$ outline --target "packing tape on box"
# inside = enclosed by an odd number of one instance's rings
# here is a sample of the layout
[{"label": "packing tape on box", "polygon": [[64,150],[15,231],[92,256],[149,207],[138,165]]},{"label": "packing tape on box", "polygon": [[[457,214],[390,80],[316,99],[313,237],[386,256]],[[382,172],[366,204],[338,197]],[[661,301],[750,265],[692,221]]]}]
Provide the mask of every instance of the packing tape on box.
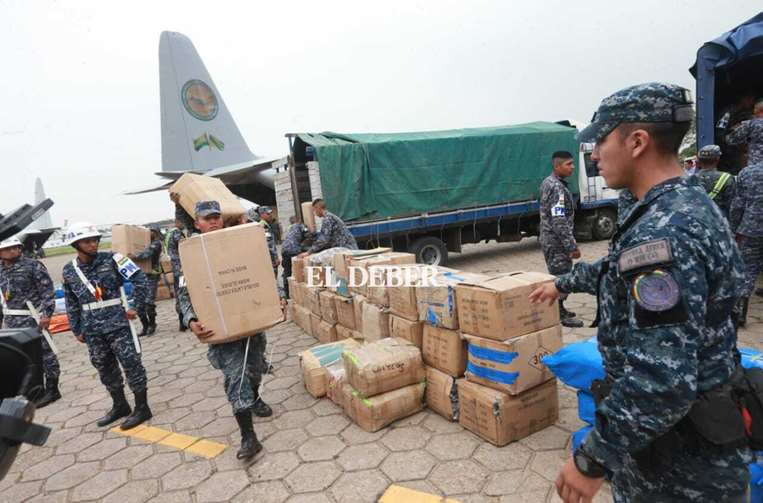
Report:
[{"label": "packing tape on box", "polygon": [[505,372],[475,365],[468,361],[466,371],[477,377],[483,378],[493,382],[510,385],[514,384],[519,375],[519,372]]},{"label": "packing tape on box", "polygon": [[331,346],[317,347],[309,350],[318,360],[321,366],[324,367],[341,359],[341,355],[346,350],[343,344],[338,344]]},{"label": "packing tape on box", "polygon": [[518,357],[518,352],[513,352],[501,351],[477,346],[470,343],[468,346],[469,354],[479,359],[484,360],[492,361],[503,364],[508,364]]},{"label": "packing tape on box", "polygon": [[205,240],[205,236],[200,234],[203,252],[208,273],[208,276],[214,295],[219,318],[223,327],[225,334],[223,335],[228,335],[228,331],[227,327],[217,292],[215,289],[215,284],[210,265]]}]

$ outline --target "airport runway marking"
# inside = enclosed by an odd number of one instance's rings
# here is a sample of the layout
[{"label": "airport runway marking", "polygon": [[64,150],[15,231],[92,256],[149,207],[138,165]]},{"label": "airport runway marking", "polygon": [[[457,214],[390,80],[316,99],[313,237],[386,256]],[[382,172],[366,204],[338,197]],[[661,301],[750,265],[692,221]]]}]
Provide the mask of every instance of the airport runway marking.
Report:
[{"label": "airport runway marking", "polygon": [[111,431],[120,435],[135,438],[150,443],[154,443],[179,450],[188,452],[198,456],[210,459],[217,457],[226,449],[226,445],[216,442],[192,436],[174,432],[151,426],[141,425],[129,430],[123,430],[118,427],[112,428]]}]

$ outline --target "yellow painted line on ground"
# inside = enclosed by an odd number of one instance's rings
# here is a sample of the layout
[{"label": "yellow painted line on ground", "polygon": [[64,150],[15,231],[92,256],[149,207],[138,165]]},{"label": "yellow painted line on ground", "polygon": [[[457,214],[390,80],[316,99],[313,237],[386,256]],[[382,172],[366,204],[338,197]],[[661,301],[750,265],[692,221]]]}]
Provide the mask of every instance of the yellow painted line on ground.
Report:
[{"label": "yellow painted line on ground", "polygon": [[110,431],[120,435],[135,438],[150,443],[154,443],[184,451],[209,459],[216,457],[226,449],[226,445],[192,436],[174,432],[155,427],[141,425],[129,430],[123,430],[118,427],[112,428]]},{"label": "yellow painted line on ground", "polygon": [[379,499],[379,503],[460,503],[456,500],[446,498],[436,495],[410,489],[396,485],[391,485]]}]

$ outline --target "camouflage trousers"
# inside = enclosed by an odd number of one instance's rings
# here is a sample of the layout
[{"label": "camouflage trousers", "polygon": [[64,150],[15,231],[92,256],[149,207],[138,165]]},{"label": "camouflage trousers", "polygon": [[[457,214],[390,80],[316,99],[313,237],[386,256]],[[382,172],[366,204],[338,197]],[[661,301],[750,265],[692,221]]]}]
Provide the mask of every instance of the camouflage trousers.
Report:
[{"label": "camouflage trousers", "polygon": [[[234,414],[252,408],[259,397],[258,391],[263,375],[268,370],[265,356],[267,341],[265,333],[259,333],[251,337],[227,343],[210,345],[207,355],[208,359],[214,368],[221,370],[224,376],[224,386],[227,397]],[[248,354],[246,353],[247,341],[249,341],[249,347]],[[246,355],[246,362],[244,369],[244,362]]]},{"label": "camouflage trousers", "polygon": [[[569,273],[572,269],[572,260],[569,253],[560,245],[553,242],[542,242],[542,249],[549,274],[556,276],[558,276]],[[567,297],[567,294],[563,294],[559,297],[563,300]]]},{"label": "camouflage trousers", "polygon": [[92,335],[84,335],[89,352],[91,362],[98,372],[101,381],[110,393],[122,389],[124,385],[120,364],[124,370],[130,389],[134,392],[139,392],[145,390],[147,385],[147,378],[145,369],[142,363],[141,355],[135,349],[130,329],[126,326],[116,331],[104,334]]},{"label": "camouflage trousers", "polygon": [[180,302],[178,293],[180,276],[183,274],[179,271],[173,271],[173,285],[175,305],[175,310],[178,316],[178,319],[181,324],[183,321],[183,316],[182,312],[180,308]]},{"label": "camouflage trousers", "polygon": [[149,310],[147,309],[155,308],[156,301],[156,297],[157,289],[162,275],[146,274],[147,280],[147,288],[146,295],[144,301],[144,309]]},{"label": "camouflage trousers", "polygon": [[[42,341],[42,362],[44,374],[46,380],[53,379],[58,379],[60,375],[60,366],[59,361],[56,355],[52,350],[43,336]],[[37,324],[31,317],[5,316],[5,328],[38,328]],[[2,320],[0,320],[0,328],[3,325]]]},{"label": "camouflage trousers", "polygon": [[611,481],[614,503],[668,503],[677,502],[710,503],[741,503],[746,501],[746,494],[750,476],[747,466],[749,455],[745,448],[724,456],[702,453],[676,452],[669,465],[665,463],[651,469],[647,472],[641,471],[632,458],[626,458],[623,469],[614,474]]},{"label": "camouflage trousers", "polygon": [[745,277],[745,282],[743,290],[743,297],[749,297],[753,293],[756,281],[761,272],[763,272],[763,237],[750,237],[744,236],[739,247],[742,257],[744,261],[746,270]]}]

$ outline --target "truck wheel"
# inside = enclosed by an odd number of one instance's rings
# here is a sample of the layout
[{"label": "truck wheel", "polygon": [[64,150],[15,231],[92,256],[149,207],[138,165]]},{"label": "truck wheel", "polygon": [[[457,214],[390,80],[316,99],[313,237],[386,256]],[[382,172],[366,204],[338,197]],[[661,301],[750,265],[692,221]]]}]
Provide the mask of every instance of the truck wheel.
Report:
[{"label": "truck wheel", "polygon": [[431,265],[439,265],[444,266],[447,262],[448,253],[445,243],[439,239],[434,237],[423,237],[413,242],[410,247],[410,252],[416,255],[416,262]]},{"label": "truck wheel", "polygon": [[597,240],[603,240],[610,239],[615,232],[616,224],[616,213],[613,209],[605,208],[597,211],[592,230],[594,238]]}]

